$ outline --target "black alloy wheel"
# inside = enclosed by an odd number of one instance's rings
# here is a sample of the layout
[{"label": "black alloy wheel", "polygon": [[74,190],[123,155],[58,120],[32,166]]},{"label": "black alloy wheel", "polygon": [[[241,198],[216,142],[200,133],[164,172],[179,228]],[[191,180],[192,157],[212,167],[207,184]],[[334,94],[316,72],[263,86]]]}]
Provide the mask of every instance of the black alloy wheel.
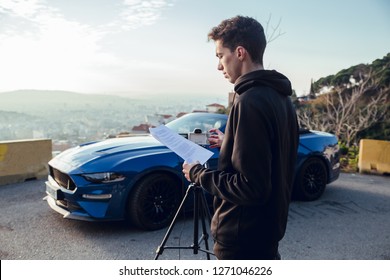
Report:
[{"label": "black alloy wheel", "polygon": [[301,200],[307,201],[311,201],[316,200],[321,197],[326,188],[327,180],[327,170],[325,164],[321,159],[317,158],[310,158],[304,163],[299,171],[295,180],[294,189],[294,198]]},{"label": "black alloy wheel", "polygon": [[134,225],[140,228],[148,230],[155,230],[163,228],[169,225],[175,214],[181,201],[181,186],[173,177],[166,174],[151,174],[140,181],[134,188],[130,195],[128,202],[128,216]]}]

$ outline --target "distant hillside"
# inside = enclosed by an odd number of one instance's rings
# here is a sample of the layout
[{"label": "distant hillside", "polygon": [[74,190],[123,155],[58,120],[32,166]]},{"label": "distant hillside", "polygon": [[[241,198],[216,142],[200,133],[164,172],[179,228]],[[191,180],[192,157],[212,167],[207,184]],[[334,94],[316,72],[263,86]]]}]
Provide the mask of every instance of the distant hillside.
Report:
[{"label": "distant hillside", "polygon": [[180,112],[190,112],[194,110],[204,110],[208,104],[218,102],[223,104],[227,102],[227,95],[219,98],[214,96],[206,97],[200,97],[195,94],[184,94],[180,96],[159,95],[133,98],[114,95],[86,94],[65,91],[51,90],[17,90],[19,91],[0,92],[0,111],[16,112],[39,116],[58,115],[62,114],[67,115],[71,112],[80,111],[109,112],[114,112],[125,111],[129,112],[143,110],[145,115],[153,113],[166,114],[176,114]]},{"label": "distant hillside", "polygon": [[0,141],[7,140],[38,138],[52,138],[53,143],[66,141],[71,146],[86,142],[105,138],[109,135],[116,135],[123,132],[130,132],[134,126],[144,123],[146,118],[158,114],[171,115],[175,117],[178,113],[196,110],[205,110],[208,104],[219,102],[215,97],[200,97],[196,95],[184,94],[180,96],[169,96],[165,95],[147,96],[137,98],[123,97],[112,95],[82,94],[73,92],[59,91],[24,90],[0,93]]},{"label": "distant hillside", "polygon": [[347,69],[343,69],[336,74],[321,78],[317,81],[313,83],[313,88],[314,92],[319,92],[321,88],[325,87],[336,86],[341,87],[349,83],[351,78],[358,81],[367,74],[371,71],[376,85],[382,88],[390,88],[390,53],[389,53],[381,59],[377,59],[370,64],[361,64],[353,66]]},{"label": "distant hillside", "polygon": [[[336,133],[339,138],[349,144],[364,138],[369,139],[390,140],[390,53],[380,59],[377,59],[370,64],[359,64],[342,70],[335,74],[324,77],[313,83],[309,95],[302,98],[293,100],[300,119],[300,124],[309,127],[315,128],[320,130],[325,128],[329,131]],[[344,117],[340,123],[338,118],[346,112],[349,112]],[[351,99],[353,95],[356,99]],[[346,123],[347,118],[349,123]]]},{"label": "distant hillside", "polygon": [[129,98],[105,95],[95,95],[81,94],[72,92],[60,91],[23,90],[7,92],[0,93],[1,102],[0,103],[0,111],[11,111],[39,115],[45,115],[50,112],[50,113],[57,112],[57,113],[89,109],[102,110],[110,110],[110,108],[115,108],[115,110],[132,108],[135,105],[136,101]]}]

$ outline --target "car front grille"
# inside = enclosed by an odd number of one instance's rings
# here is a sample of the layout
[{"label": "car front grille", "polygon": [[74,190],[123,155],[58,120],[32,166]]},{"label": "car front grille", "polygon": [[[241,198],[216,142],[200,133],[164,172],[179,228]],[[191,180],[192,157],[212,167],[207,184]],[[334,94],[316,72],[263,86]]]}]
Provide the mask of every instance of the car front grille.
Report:
[{"label": "car front grille", "polygon": [[52,167],[50,167],[50,174],[55,181],[62,187],[72,191],[76,189],[76,186],[70,177],[66,174]]},{"label": "car front grille", "polygon": [[71,211],[74,210],[79,210],[77,211],[84,210],[81,207],[76,204],[66,200],[57,200],[56,203],[63,208],[67,209]]}]

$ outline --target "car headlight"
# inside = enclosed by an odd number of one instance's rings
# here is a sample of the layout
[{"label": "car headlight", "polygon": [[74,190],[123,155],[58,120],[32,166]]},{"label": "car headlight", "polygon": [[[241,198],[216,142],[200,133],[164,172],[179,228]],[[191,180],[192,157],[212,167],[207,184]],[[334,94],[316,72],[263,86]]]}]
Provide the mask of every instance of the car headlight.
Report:
[{"label": "car headlight", "polygon": [[125,176],[122,175],[114,172],[103,172],[101,173],[97,173],[83,174],[82,176],[87,180],[94,183],[108,183],[117,182],[121,181],[125,179]]}]

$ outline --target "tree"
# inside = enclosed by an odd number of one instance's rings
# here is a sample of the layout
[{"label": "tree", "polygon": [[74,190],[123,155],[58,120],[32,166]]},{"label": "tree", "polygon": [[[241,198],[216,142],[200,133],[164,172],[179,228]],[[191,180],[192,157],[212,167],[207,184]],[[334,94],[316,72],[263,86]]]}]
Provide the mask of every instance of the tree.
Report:
[{"label": "tree", "polygon": [[332,92],[322,95],[313,102],[311,102],[297,109],[298,120],[301,126],[314,130],[328,131],[333,133],[341,140],[345,142],[348,147],[352,144],[356,144],[357,140],[357,134],[361,131],[372,126],[385,117],[387,107],[386,102],[387,96],[386,91],[383,87],[378,88],[375,83],[370,72],[366,77],[361,77],[360,82],[354,87],[347,89],[339,86]]},{"label": "tree", "polygon": [[281,20],[280,18],[278,22],[276,25],[277,26],[271,26],[271,20],[272,16],[270,14],[269,17],[266,23],[265,33],[267,40],[267,44],[272,43],[270,42],[274,41],[281,36],[285,34],[285,32],[282,32],[280,28]]},{"label": "tree", "polygon": [[308,95],[309,99],[315,99],[316,97],[316,93],[315,95],[314,89],[313,80],[311,80],[311,83],[309,95],[309,97]]}]

